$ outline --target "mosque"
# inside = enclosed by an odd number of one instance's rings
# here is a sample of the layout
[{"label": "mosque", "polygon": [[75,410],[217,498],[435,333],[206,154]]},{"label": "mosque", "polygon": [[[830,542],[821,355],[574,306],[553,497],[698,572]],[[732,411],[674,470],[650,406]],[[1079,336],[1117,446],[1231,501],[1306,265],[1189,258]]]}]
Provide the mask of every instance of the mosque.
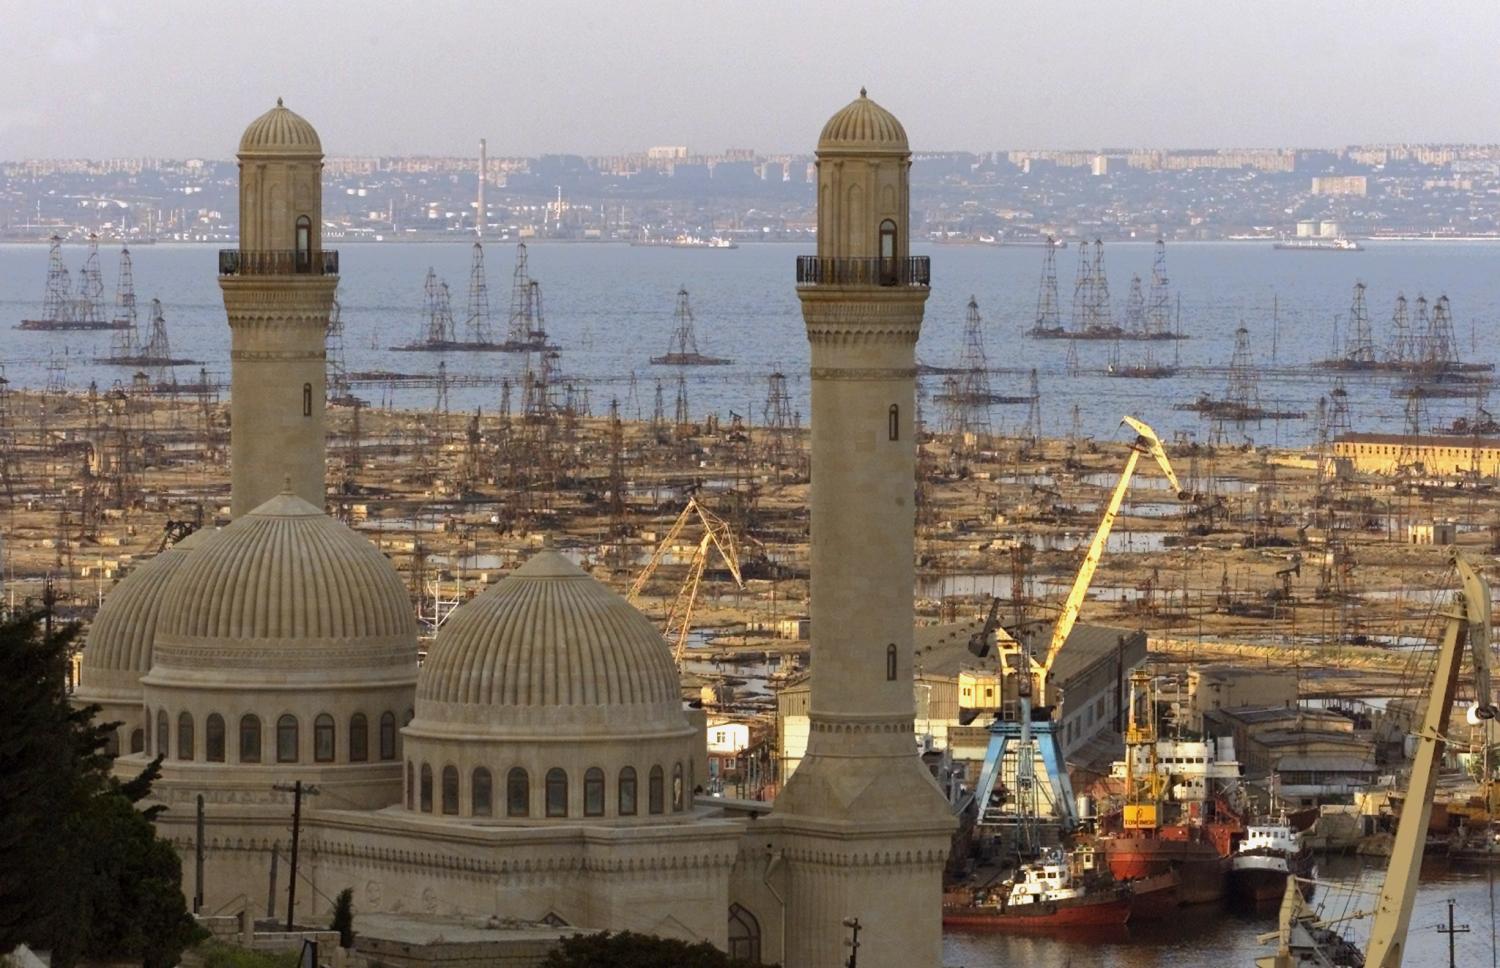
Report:
[{"label": "mosque", "polygon": [[232,337],[232,522],[197,532],[133,570],[105,599],[86,641],[78,699],[102,705],[125,773],[166,756],[154,796],[168,808],[156,822],[184,857],[184,890],[210,912],[260,902],[287,843],[294,788],[317,790],[301,800],[298,918],[326,924],[329,897],[352,887],[357,911],[487,917],[706,940],[736,956],[798,968],[844,965],[849,922],[858,919],[864,968],[906,968],[940,963],[940,878],[954,821],[913,745],[913,517],[915,348],[929,286],[927,260],[908,255],[910,147],[902,124],[863,93],[828,120],[817,146],[818,254],[798,259],[796,283],[812,352],[812,694],[807,755],[773,807],[694,796],[707,767],[703,713],[684,707],[672,655],[655,625],[561,554],[545,549],[452,614],[419,669],[414,613],[397,571],[372,543],[325,513],[324,338],[337,280],[338,254],[321,246],[321,140],[312,125],[280,103],[248,126],[240,143],[240,247],[220,254],[219,277]]}]

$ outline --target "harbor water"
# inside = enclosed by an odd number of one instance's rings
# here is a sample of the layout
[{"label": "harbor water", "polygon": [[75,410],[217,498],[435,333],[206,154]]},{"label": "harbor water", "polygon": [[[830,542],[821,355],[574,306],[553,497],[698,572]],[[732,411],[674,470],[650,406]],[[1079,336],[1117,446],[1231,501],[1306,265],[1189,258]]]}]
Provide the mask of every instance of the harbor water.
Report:
[{"label": "harbor water", "polygon": [[[1356,253],[1283,252],[1261,242],[1169,244],[1166,269],[1186,340],[1151,344],[1159,363],[1180,356],[1181,373],[1162,380],[1111,378],[1105,372],[1114,344],[1077,342],[1078,373],[1068,374],[1066,341],[1032,341],[1043,252],[1035,247],[917,246],[932,259],[933,287],[917,355],[928,366],[955,366],[961,356],[966,302],[978,299],[995,393],[1024,396],[1030,368],[1038,370],[1043,433],[1060,436],[1069,432],[1076,404],[1083,433],[1110,439],[1124,412],[1144,417],[1169,439],[1179,433],[1207,441],[1211,428],[1198,414],[1173,410],[1171,404],[1224,395],[1236,328],[1250,330],[1261,401],[1268,409],[1306,412],[1307,418],[1226,426],[1226,441],[1302,446],[1314,440],[1316,401],[1332,389],[1335,375],[1308,365],[1333,354],[1347,324],[1353,284],[1363,280],[1376,344],[1386,343],[1396,294],[1451,297],[1457,348],[1465,358],[1491,361],[1500,306],[1499,243],[1377,242]],[[588,389],[592,412],[601,413],[617,397],[627,418],[651,416],[658,379],[671,415],[680,371],[695,420],[710,412],[762,421],[770,372],[786,372],[793,406],[806,422],[808,350],[793,282],[793,261],[804,247],[771,243],[720,250],[538,242],[528,245],[531,276],[541,282],[546,330],[561,347],[561,377]],[[450,285],[455,322],[461,329],[466,314],[471,243],[328,243],[341,249],[341,298],[348,370],[434,374],[441,358],[458,384],[449,389],[452,410],[499,407],[498,377],[521,367],[518,354],[396,353],[387,348],[417,339],[425,327],[422,286],[429,267]],[[46,276],[46,245],[0,245],[0,362],[16,385],[42,387],[50,371],[74,390],[130,379],[130,371],[93,362],[109,352],[111,333],[19,332],[13,326],[40,311]],[[216,246],[157,244],[132,249],[138,304],[162,299],[175,355],[202,361],[214,378],[227,382],[229,339],[216,278]],[[1345,376],[1355,430],[1402,431],[1405,403],[1394,379]],[[648,362],[667,351],[678,288],[689,290],[701,352],[734,360],[732,366],[676,369]],[[1146,240],[1105,245],[1115,318],[1121,318],[1132,275],[1150,281],[1153,246]],[[509,311],[514,243],[487,243],[486,264],[493,331],[502,339]],[[435,391],[374,384],[355,388],[372,405],[432,407]],[[1474,400],[1426,400],[1426,422],[1434,426],[1474,413]],[[1067,325],[1078,245],[1058,252],[1059,297]],[[1025,422],[1027,406],[993,406],[990,417],[995,432],[1014,431]],[[940,376],[923,378],[928,425],[941,425]],[[100,246],[107,311],[113,295],[118,249]],[[68,244],[62,253],[76,284],[86,247]],[[1126,342],[1118,349],[1123,363],[1137,361],[1146,344]],[[197,382],[198,366],[177,368],[180,383]]]}]

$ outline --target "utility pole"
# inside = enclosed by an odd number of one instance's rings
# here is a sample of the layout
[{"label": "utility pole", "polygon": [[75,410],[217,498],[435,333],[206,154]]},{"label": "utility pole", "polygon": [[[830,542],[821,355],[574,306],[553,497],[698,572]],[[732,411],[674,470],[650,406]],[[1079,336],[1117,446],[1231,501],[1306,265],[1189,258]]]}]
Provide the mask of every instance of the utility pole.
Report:
[{"label": "utility pole", "polygon": [[1433,927],[1438,933],[1447,935],[1448,947],[1448,962],[1449,968],[1457,968],[1455,947],[1456,935],[1469,933],[1471,929],[1469,924],[1455,925],[1454,899],[1450,898],[1447,902],[1447,921],[1446,925],[1439,923]]},{"label": "utility pole", "polygon": [[294,931],[294,909],[298,868],[301,810],[303,796],[315,796],[320,792],[315,786],[303,786],[302,780],[297,780],[292,785],[280,784],[273,785],[273,789],[280,792],[289,792],[293,794],[293,811],[286,927],[287,932]]},{"label": "utility pole", "polygon": [[193,902],[193,914],[200,914],[204,901],[204,873],[205,851],[204,841],[205,831],[205,800],[203,795],[199,794],[196,798],[195,870],[195,890]]}]

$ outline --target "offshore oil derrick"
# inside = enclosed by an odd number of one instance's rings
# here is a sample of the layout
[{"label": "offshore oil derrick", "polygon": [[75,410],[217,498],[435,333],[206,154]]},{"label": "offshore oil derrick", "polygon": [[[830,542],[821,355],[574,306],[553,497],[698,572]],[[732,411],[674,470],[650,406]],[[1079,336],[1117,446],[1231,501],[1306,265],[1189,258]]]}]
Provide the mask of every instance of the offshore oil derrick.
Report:
[{"label": "offshore oil derrick", "polygon": [[80,277],[79,298],[76,304],[75,317],[81,328],[95,329],[100,328],[109,328],[111,324],[105,320],[102,310],[102,298],[104,289],[99,259],[97,237],[90,234],[89,249]]},{"label": "offshore oil derrick", "polygon": [[788,392],[786,374],[774,371],[768,378],[768,391],[762,414],[764,430],[764,463],[777,470],[787,466],[789,454],[789,439],[795,442],[792,410]]},{"label": "offshore oil derrick", "polygon": [[650,425],[650,429],[653,439],[659,443],[664,442],[665,425],[664,391],[662,381],[658,377],[655,381],[653,410]]},{"label": "offshore oil derrick", "polygon": [[133,262],[128,248],[122,247],[120,256],[115,297],[114,314],[112,321],[114,327],[111,342],[111,358],[116,360],[133,355],[139,342],[137,305],[133,279]]},{"label": "offshore oil derrick", "polygon": [[455,341],[455,335],[447,284],[436,276],[435,268],[430,267],[424,282],[424,304],[425,328],[423,336],[419,343],[434,345],[450,344]]},{"label": "offshore oil derrick", "polygon": [[1243,324],[1235,331],[1235,346],[1228,370],[1226,390],[1223,398],[1215,399],[1202,394],[1194,402],[1174,405],[1174,409],[1197,412],[1215,422],[1213,436],[1216,443],[1223,439],[1223,422],[1236,423],[1256,422],[1266,419],[1299,419],[1306,416],[1305,412],[1269,409],[1262,405],[1259,393],[1258,371],[1251,348],[1249,330]]},{"label": "offshore oil derrick", "polygon": [[96,236],[90,235],[89,254],[80,275],[78,295],[72,294],[70,276],[62,261],[60,237],[52,236],[47,279],[42,312],[39,318],[23,319],[17,328],[24,330],[54,331],[105,330],[119,328],[120,323],[106,315],[102,306],[103,283],[100,271]]},{"label": "offshore oil derrick", "polygon": [[539,281],[530,277],[527,248],[524,243],[518,243],[512,282],[511,300],[505,341],[496,347],[507,352],[527,353],[557,351],[559,347],[548,342],[541,301],[541,289]]},{"label": "offshore oil derrick", "polygon": [[325,385],[328,404],[334,406],[353,406],[356,399],[349,382],[345,355],[344,332],[340,302],[335,295],[325,333]]},{"label": "offshore oil derrick", "polygon": [[1133,275],[1127,295],[1123,325],[1126,335],[1132,338],[1143,339],[1149,335],[1146,324],[1146,309],[1145,296],[1142,281],[1139,275]]},{"label": "offshore oil derrick", "polygon": [[1365,297],[1365,284],[1361,281],[1355,282],[1350,310],[1350,322],[1345,354],[1345,359],[1358,369],[1373,368],[1376,364],[1376,352]]},{"label": "offshore oil derrick", "polygon": [[1104,263],[1104,249],[1102,239],[1096,239],[1094,243],[1094,254],[1091,272],[1092,284],[1088,309],[1088,320],[1087,331],[1092,334],[1118,335],[1118,328],[1113,324],[1107,275]]},{"label": "offshore oil derrick", "polygon": [[62,238],[54,235],[50,240],[49,258],[45,294],[41,320],[62,320],[71,314],[71,277],[63,262],[61,251]]},{"label": "offshore oil derrick", "polygon": [[1152,273],[1149,296],[1146,309],[1146,330],[1149,339],[1166,339],[1175,336],[1172,325],[1170,306],[1169,282],[1165,265],[1166,256],[1164,239],[1158,238],[1155,243]]},{"label": "offshore oil derrick", "polygon": [[674,327],[666,354],[651,358],[650,362],[657,365],[688,366],[729,365],[733,360],[706,355],[700,352],[696,337],[694,319],[686,287],[681,287],[677,294],[677,301],[674,313]]},{"label": "offshore oil derrick", "polygon": [[1078,257],[1072,301],[1071,329],[1067,335],[1075,338],[1087,332],[1092,316],[1094,301],[1093,266],[1090,257],[1090,248],[1086,242],[1081,242],[1078,249]]},{"label": "offshore oil derrick", "polygon": [[680,441],[692,436],[693,428],[691,422],[686,380],[684,375],[679,373],[677,380],[677,386],[675,404],[675,434]]},{"label": "offshore oil derrick", "polygon": [[611,399],[609,409],[609,471],[606,485],[609,517],[608,536],[613,567],[622,569],[627,563],[627,551],[626,542],[631,531],[628,513],[628,500],[623,423],[620,416],[620,407],[618,399]]},{"label": "offshore oil derrick", "polygon": [[1409,320],[1407,299],[1401,291],[1397,293],[1391,320],[1390,344],[1386,354],[1389,363],[1398,368],[1404,368],[1415,356],[1412,331]]},{"label": "offshore oil derrick", "polygon": [[1431,371],[1447,370],[1458,362],[1457,346],[1453,328],[1448,296],[1442,294],[1434,305],[1427,329],[1423,337],[1421,359],[1424,369]]},{"label": "offshore oil derrick", "polygon": [[1029,334],[1034,338],[1059,338],[1066,333],[1061,321],[1056,261],[1056,242],[1050,234],[1046,239],[1043,267],[1039,289],[1035,323]]},{"label": "offshore oil derrick", "polygon": [[1032,368],[1029,373],[1028,388],[1029,403],[1027,416],[1022,431],[1022,437],[1026,442],[1028,449],[1035,449],[1039,444],[1042,438],[1040,395],[1038,369]]},{"label": "offshore oil derrick", "polygon": [[477,241],[473,243],[468,295],[468,311],[465,334],[469,343],[480,345],[492,343],[490,311],[485,273],[483,246]]}]

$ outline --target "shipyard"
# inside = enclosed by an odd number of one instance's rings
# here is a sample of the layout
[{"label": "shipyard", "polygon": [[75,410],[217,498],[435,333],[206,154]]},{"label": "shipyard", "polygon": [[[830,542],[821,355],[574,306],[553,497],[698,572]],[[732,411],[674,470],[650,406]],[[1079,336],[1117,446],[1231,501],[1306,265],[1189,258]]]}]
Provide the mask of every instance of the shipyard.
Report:
[{"label": "shipyard", "polygon": [[[1483,45],[1500,13],[1449,12],[1440,41],[1416,14],[1380,13],[1350,36],[1343,19],[1312,8],[1174,12],[1170,31],[1140,10],[1091,10],[1072,23],[1022,10],[902,13],[839,3],[774,26],[763,12],[547,11],[547,43],[519,43],[508,11],[362,10],[361,19],[230,10],[174,25],[157,12],[69,11],[72,36],[25,0],[16,17],[28,72],[0,63],[21,107],[0,111],[0,769],[0,968],[457,968],[490,963],[526,968],[1060,968],[1085,963],[1167,968],[1458,968],[1500,958],[1500,703],[1494,694],[1493,598],[1500,552],[1500,417],[1495,416],[1499,150],[1465,92],[1500,84]],[[175,58],[118,93],[96,89],[104,66],[170,47]]]}]

